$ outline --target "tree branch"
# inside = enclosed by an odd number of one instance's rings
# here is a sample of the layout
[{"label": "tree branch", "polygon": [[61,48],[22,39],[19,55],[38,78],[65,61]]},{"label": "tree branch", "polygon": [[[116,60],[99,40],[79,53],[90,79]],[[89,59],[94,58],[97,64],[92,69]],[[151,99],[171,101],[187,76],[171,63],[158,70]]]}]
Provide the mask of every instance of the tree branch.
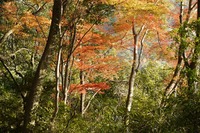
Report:
[{"label": "tree branch", "polygon": [[78,43],[74,48],[72,51],[72,54],[78,47],[79,45],[80,47],[81,43],[81,42],[83,39],[87,34],[93,27],[96,23],[97,22],[93,23],[93,24],[84,34],[81,38]]},{"label": "tree branch", "polygon": [[141,40],[141,44],[140,51],[138,58],[138,64],[136,70],[137,71],[140,65],[141,61],[141,57],[143,50],[143,44],[146,36],[148,32],[148,28],[143,35]]},{"label": "tree branch", "polygon": [[[19,85],[15,79],[12,73],[9,69],[4,62],[5,61],[0,58],[0,60],[2,64],[9,74],[14,83],[19,91],[20,91],[20,89]],[[25,99],[24,95],[21,93],[20,94],[23,100]]]},{"label": "tree branch", "polygon": [[89,107],[91,103],[91,102],[101,89],[98,89],[92,96],[89,100],[86,107],[84,109],[82,113],[83,114],[86,112]]},{"label": "tree branch", "polygon": [[34,15],[38,15],[44,8],[44,7],[47,3],[46,1],[44,4],[37,9],[38,10],[32,13]]},{"label": "tree branch", "polygon": [[137,33],[139,36],[144,29],[145,27],[145,24],[143,24],[140,29],[138,33]]},{"label": "tree branch", "polygon": [[8,37],[16,30],[15,27],[6,32],[0,40],[0,45],[5,42]]},{"label": "tree branch", "polygon": [[4,60],[3,61],[10,59],[9,58],[15,57],[17,53],[22,52],[20,51],[25,50],[29,51],[30,50],[26,48],[22,48],[13,53],[7,56],[0,55],[0,60]]}]

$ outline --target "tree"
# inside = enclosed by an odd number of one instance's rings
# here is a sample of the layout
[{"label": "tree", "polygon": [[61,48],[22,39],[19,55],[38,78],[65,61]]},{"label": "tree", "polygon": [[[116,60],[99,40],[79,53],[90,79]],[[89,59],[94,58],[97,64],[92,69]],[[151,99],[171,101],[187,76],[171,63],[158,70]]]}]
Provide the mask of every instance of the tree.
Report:
[{"label": "tree", "polygon": [[[41,16],[35,16],[43,9],[39,7],[36,14],[35,11],[31,10],[28,12],[26,12],[27,9],[25,5],[24,5],[19,8],[18,5],[22,3],[18,2],[6,2],[0,6],[4,9],[5,9],[2,13],[3,15],[1,23],[2,25],[5,24],[3,29],[4,28],[9,30],[3,34],[1,40],[1,48],[5,47],[5,51],[4,51],[0,54],[2,54],[1,62],[6,69],[7,72],[9,73],[16,85],[11,88],[17,92],[17,94],[20,94],[23,101],[21,106],[24,106],[24,111],[25,109],[27,113],[24,117],[28,118],[24,121],[24,125],[28,124],[29,115],[29,111],[32,105],[31,101],[27,101],[28,96],[27,95],[32,79],[32,73],[35,68],[36,61],[35,61],[37,50],[33,49],[34,45],[39,42],[34,43],[30,40],[34,38],[34,37],[39,39],[41,34],[45,35],[46,33],[42,31],[46,29],[44,28],[48,28],[49,22],[50,21],[46,18]],[[19,121],[19,125],[16,130],[20,130],[22,124],[20,123],[23,123]],[[13,42],[9,44],[8,46],[8,44],[9,40],[13,40]],[[12,48],[10,50],[9,47],[10,44],[11,44]],[[40,27],[44,25],[47,25],[42,28]],[[9,27],[10,25],[12,29],[8,29]],[[8,22],[8,25],[6,25],[5,22]],[[30,102],[29,107],[27,102]],[[31,33],[34,36],[30,36]],[[18,38],[20,35],[20,39]],[[32,23],[29,22],[32,21]],[[6,65],[9,64],[8,66]]]},{"label": "tree", "polygon": [[54,2],[52,20],[51,25],[48,38],[44,51],[40,60],[36,71],[35,74],[32,84],[30,88],[30,91],[27,97],[26,98],[25,110],[24,117],[24,122],[23,126],[24,128],[24,132],[28,132],[28,126],[30,123],[32,119],[31,116],[35,107],[34,107],[36,103],[39,99],[38,95],[40,95],[40,91],[42,91],[38,87],[41,74],[41,70],[42,72],[45,68],[45,62],[48,55],[49,50],[51,45],[56,45],[60,40],[59,26],[61,21],[62,11],[63,6],[61,1],[59,0],[55,0]]},{"label": "tree", "polygon": [[[175,68],[173,76],[170,82],[166,88],[165,94],[166,96],[170,96],[173,92],[177,93],[177,90],[182,87],[185,87],[185,85],[181,86],[185,79],[186,80],[187,80],[187,85],[189,90],[194,92],[195,91],[196,91],[198,79],[197,69],[196,69],[198,65],[197,60],[198,55],[196,49],[197,46],[198,48],[198,41],[195,41],[196,36],[198,36],[198,32],[195,36],[192,32],[197,32],[196,30],[197,26],[199,25],[195,22],[193,17],[191,17],[193,12],[193,15],[198,2],[190,0],[187,4],[187,8],[183,8],[184,2],[185,1],[180,1],[180,13],[179,18],[180,26],[178,31],[179,37],[175,37],[175,40],[178,45],[177,62],[176,68]],[[183,78],[185,73],[187,78],[188,79]],[[192,65],[196,64],[196,68]],[[198,11],[195,15],[198,16]],[[186,12],[186,14],[183,13]]]},{"label": "tree", "polygon": [[[177,43],[179,43],[178,53],[177,58],[178,56],[177,63],[176,68],[175,68],[173,76],[170,82],[166,88],[165,96],[166,95],[170,95],[174,90],[175,92],[178,83],[180,79],[180,74],[183,68],[184,68],[184,64],[186,63],[188,59],[185,59],[188,57],[185,57],[186,53],[186,47],[184,42],[184,38],[185,34],[184,33],[184,29],[180,29],[179,34],[179,38]],[[189,0],[187,6],[188,4],[188,8],[186,9],[184,9],[184,1],[181,1],[180,4],[179,20],[180,26],[183,26],[183,28],[185,24],[188,24],[191,18],[191,14],[192,12],[195,8],[197,3],[195,2],[194,4],[192,0]],[[186,14],[184,14],[184,10],[186,10]],[[184,60],[186,61],[183,61]]]},{"label": "tree", "polygon": [[[78,84],[73,84],[73,85],[70,91],[77,91],[81,93],[81,98],[80,107],[81,105],[80,111],[83,115],[86,111],[95,95],[102,92],[103,90],[107,90],[109,87],[105,81],[106,79],[113,78],[113,77],[120,68],[119,66],[118,59],[112,55],[109,51],[114,48],[111,43],[107,40],[108,36],[105,39],[104,35],[101,35],[100,33],[91,32],[91,33],[86,35],[85,39],[83,39],[83,43],[78,47],[74,53],[75,60],[74,61],[75,66],[80,72],[80,83]],[[87,91],[92,91],[92,89],[95,93],[91,97],[86,106],[84,106],[86,94]],[[103,82],[99,81],[96,79],[102,79],[100,78],[104,79]],[[96,80],[100,83],[95,83],[95,80]]]},{"label": "tree", "polygon": [[[133,41],[132,45],[127,45],[127,47],[131,49],[132,55],[132,62],[130,75],[129,80],[129,87],[127,96],[126,107],[126,115],[125,124],[127,127],[127,132],[130,132],[128,131],[129,119],[129,114],[132,108],[133,98],[134,89],[135,83],[135,78],[138,70],[140,66],[142,53],[143,49],[144,41],[149,32],[154,32],[158,33],[157,29],[158,30],[162,28],[163,27],[159,27],[159,24],[162,23],[162,18],[159,18],[159,14],[163,12],[160,7],[164,8],[159,4],[158,0],[154,2],[144,1],[137,1],[133,2],[127,1],[121,5],[122,13],[120,14],[119,12],[119,17],[121,16],[122,19],[117,18],[120,20],[118,24],[117,23],[115,29],[119,32],[125,33],[124,34],[124,36],[128,36],[126,34],[129,32],[125,31],[131,29]],[[126,16],[123,15],[123,13],[126,13]],[[125,43],[130,43],[129,40]],[[156,41],[159,42],[160,40]]]},{"label": "tree", "polygon": [[[197,54],[198,44],[198,40],[200,39],[197,39],[198,35],[198,24],[199,22],[195,20],[191,16],[191,14],[194,10],[198,4],[198,2],[196,1],[188,1],[185,17],[184,18],[183,10],[184,12],[183,6],[183,2],[185,1],[181,1],[180,4],[180,18],[179,16],[180,23],[180,27],[178,27],[178,37],[175,37],[176,41],[178,45],[178,54],[177,65],[174,71],[174,73],[173,77],[171,81],[168,85],[165,92],[168,97],[165,100],[164,105],[163,103],[164,108],[170,108],[170,113],[174,115],[172,116],[168,114],[170,123],[180,123],[175,125],[173,130],[189,132],[198,132],[199,128],[198,123],[199,116],[197,115],[199,111],[199,108],[197,104],[199,100],[196,100],[196,96],[198,97],[199,93],[197,89],[198,87],[198,74],[197,69],[198,65],[197,61],[199,55]],[[175,97],[171,95],[174,91],[176,93]],[[196,10],[195,13],[198,19],[198,9],[196,13]],[[183,111],[180,110],[185,110]]]}]

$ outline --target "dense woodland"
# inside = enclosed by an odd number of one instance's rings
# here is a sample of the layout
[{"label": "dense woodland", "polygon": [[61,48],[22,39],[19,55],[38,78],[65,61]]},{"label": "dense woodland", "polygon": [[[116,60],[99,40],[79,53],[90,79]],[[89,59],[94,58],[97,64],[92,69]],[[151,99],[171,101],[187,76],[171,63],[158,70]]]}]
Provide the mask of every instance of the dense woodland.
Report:
[{"label": "dense woodland", "polygon": [[0,0],[0,108],[0,133],[37,133],[41,132],[48,133],[200,133],[200,36],[200,0]]}]

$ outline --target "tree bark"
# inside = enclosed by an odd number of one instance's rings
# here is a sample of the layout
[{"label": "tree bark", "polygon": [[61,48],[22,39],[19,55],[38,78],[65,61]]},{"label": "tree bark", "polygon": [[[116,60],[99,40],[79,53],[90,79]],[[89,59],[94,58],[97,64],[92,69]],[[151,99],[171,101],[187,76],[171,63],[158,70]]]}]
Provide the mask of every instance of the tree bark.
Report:
[{"label": "tree bark", "polygon": [[64,96],[63,101],[64,99],[64,104],[66,104],[67,103],[68,93],[70,82],[70,78],[71,68],[70,70],[71,64],[71,60],[74,46],[76,38],[76,24],[72,24],[74,25],[71,27],[72,32],[71,30],[70,33],[71,31],[70,36],[70,42],[69,46],[67,50],[68,54],[67,52],[67,60],[65,65],[65,69],[64,84],[64,88],[63,92]]},{"label": "tree bark", "polygon": [[11,28],[8,32],[7,31],[1,39],[0,37],[0,45],[5,42],[8,37],[17,29],[15,28],[19,25],[15,26],[12,30]]},{"label": "tree bark", "polygon": [[[164,96],[168,96],[169,95],[173,92],[176,87],[178,80],[177,76],[178,77],[180,76],[180,72],[182,68],[183,63],[183,59],[182,55],[184,54],[184,47],[182,41],[182,36],[183,36],[181,32],[180,34],[180,39],[181,41],[179,45],[178,54],[178,59],[176,67],[174,71],[173,77],[172,78],[170,82],[166,88],[165,89]],[[179,20],[181,26],[183,22],[183,1],[181,1],[180,4],[180,9]],[[189,15],[189,14],[190,13],[186,14]],[[189,18],[189,16],[186,17]],[[161,104],[163,104],[162,102]]]},{"label": "tree bark", "polygon": [[[83,116],[85,107],[85,98],[86,94],[85,93],[81,93],[80,96],[80,111],[82,116]],[[81,69],[80,71],[80,84],[85,84],[84,77],[84,73]]]},{"label": "tree bark", "polygon": [[56,88],[55,103],[55,107],[51,122],[52,122],[52,130],[54,126],[54,121],[59,110],[59,102],[60,96],[59,98],[60,90],[60,77],[61,79],[60,72],[61,61],[62,51],[62,38],[60,38],[60,43],[57,57],[57,61],[56,68],[55,73],[56,71],[55,75],[56,79]]},{"label": "tree bark", "polygon": [[25,133],[30,132],[29,126],[32,120],[33,110],[37,109],[35,108],[37,104],[37,103],[40,96],[38,95],[40,94],[42,90],[41,87],[38,87],[40,83],[40,78],[43,71],[45,70],[47,61],[45,62],[48,56],[49,50],[51,45],[55,45],[58,44],[59,40],[59,25],[61,20],[62,8],[62,0],[54,0],[53,11],[52,20],[48,38],[44,51],[40,60],[36,71],[34,76],[33,81],[28,94],[26,98],[26,102],[24,108],[24,115],[23,132]]},{"label": "tree bark", "polygon": [[[187,71],[188,84],[189,90],[191,90],[195,91],[195,87],[196,89],[195,85],[197,81],[196,81],[198,77],[198,69],[197,71],[198,62],[200,54],[200,43],[199,38],[196,43],[195,44],[194,51],[191,62],[188,67],[189,71]],[[197,7],[197,20],[199,20],[200,16],[200,0],[198,0]],[[200,36],[200,24],[198,23],[197,22],[196,32],[196,36],[198,39]]]},{"label": "tree bark", "polygon": [[126,114],[125,121],[126,131],[129,132],[129,115],[132,107],[133,99],[134,89],[135,79],[138,67],[139,67],[138,64],[139,60],[138,62],[138,52],[137,54],[138,47],[137,49],[138,45],[138,40],[139,36],[143,30],[145,26],[144,24],[142,27],[141,27],[139,32],[137,33],[135,29],[135,25],[133,20],[132,25],[132,33],[134,38],[133,47],[133,61],[130,75],[129,80],[129,85],[127,98],[126,103]]}]

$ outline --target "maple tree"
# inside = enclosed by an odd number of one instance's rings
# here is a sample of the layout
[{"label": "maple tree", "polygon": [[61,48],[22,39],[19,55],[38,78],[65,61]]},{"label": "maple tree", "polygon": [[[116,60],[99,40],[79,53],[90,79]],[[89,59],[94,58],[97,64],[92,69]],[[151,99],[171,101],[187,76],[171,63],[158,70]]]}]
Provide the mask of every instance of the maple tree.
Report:
[{"label": "maple tree", "polygon": [[[113,78],[114,74],[115,76],[117,72],[120,69],[119,64],[116,57],[112,56],[110,52],[109,51],[112,44],[107,40],[108,36],[106,38],[100,34],[98,34],[94,32],[95,33],[88,34],[84,37],[86,38],[82,40],[83,43],[75,50],[74,55],[75,59],[74,60],[75,67],[79,69],[80,73],[80,82],[81,86],[79,85],[74,85],[70,87],[70,91],[74,90],[80,92],[81,94],[82,107],[81,108],[82,115],[84,111],[84,104],[85,94],[87,90],[93,90],[99,93],[103,90],[105,90],[109,88],[107,84],[102,82],[98,83],[93,83],[97,77],[98,78],[102,77],[100,78],[108,79]],[[94,93],[92,97],[96,95],[98,93]],[[111,48],[114,49],[114,47]],[[94,88],[93,85],[93,84],[94,84]]]}]

